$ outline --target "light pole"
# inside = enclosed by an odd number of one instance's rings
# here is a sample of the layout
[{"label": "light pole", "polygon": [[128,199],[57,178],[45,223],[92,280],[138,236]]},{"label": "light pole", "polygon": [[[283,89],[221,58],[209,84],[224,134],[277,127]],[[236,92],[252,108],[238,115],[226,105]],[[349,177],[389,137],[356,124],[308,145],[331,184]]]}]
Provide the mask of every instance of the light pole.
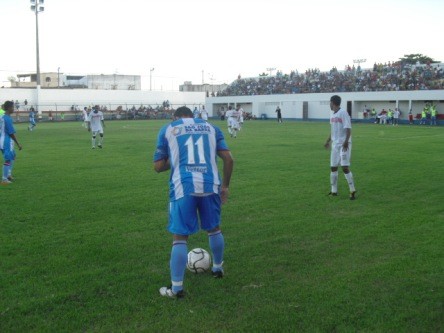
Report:
[{"label": "light pole", "polygon": [[212,73],[209,73],[209,81],[210,79],[212,89],[210,90],[212,90],[212,94],[214,94],[214,83],[215,79]]},{"label": "light pole", "polygon": [[368,60],[364,59],[354,59],[353,62],[354,63],[358,64],[359,68],[361,63],[364,63]]},{"label": "light pole", "polygon": [[152,73],[155,69],[156,68],[151,68],[150,71],[150,91],[152,91]]},{"label": "light pole", "polygon": [[272,75],[274,70],[275,72],[276,68],[270,68],[272,67],[266,69],[270,74],[271,77]]},{"label": "light pole", "polygon": [[39,115],[41,115],[41,111],[39,107],[39,98],[41,81],[40,78],[40,70],[39,47],[39,40],[38,19],[38,15],[39,13],[44,11],[44,0],[30,0],[31,5],[30,9],[35,13],[36,21],[36,65],[37,69],[36,78],[36,108]]}]

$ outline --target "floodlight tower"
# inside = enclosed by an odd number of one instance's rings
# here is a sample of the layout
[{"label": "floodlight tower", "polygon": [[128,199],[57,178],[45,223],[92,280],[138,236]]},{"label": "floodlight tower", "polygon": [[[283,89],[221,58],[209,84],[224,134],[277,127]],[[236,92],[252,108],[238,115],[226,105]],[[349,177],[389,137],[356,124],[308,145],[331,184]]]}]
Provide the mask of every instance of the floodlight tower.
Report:
[{"label": "floodlight tower", "polygon": [[271,77],[273,75],[273,71],[274,71],[277,69],[275,68],[270,67],[266,69],[270,74]]},{"label": "floodlight tower", "polygon": [[209,77],[210,82],[211,80],[212,93],[214,93],[214,81],[217,79],[215,79],[213,74],[211,73],[209,73],[208,75]]},{"label": "floodlight tower", "polygon": [[41,111],[39,107],[40,88],[41,84],[40,71],[39,45],[39,38],[38,19],[38,15],[39,13],[44,11],[44,0],[30,0],[31,5],[30,9],[35,13],[36,23],[36,72],[37,70],[36,77],[36,109],[39,115],[41,115]]},{"label": "floodlight tower", "polygon": [[355,59],[354,58],[353,63],[358,64],[359,68],[361,63],[364,63],[368,60],[364,59]]},{"label": "floodlight tower", "polygon": [[152,72],[156,69],[154,68],[150,68],[150,91],[152,91]]}]

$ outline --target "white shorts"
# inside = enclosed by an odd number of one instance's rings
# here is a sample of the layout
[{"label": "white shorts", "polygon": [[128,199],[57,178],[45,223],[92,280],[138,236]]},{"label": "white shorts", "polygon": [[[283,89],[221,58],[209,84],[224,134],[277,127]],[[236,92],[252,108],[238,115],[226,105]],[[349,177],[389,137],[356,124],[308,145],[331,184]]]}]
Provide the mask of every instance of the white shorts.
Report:
[{"label": "white shorts", "polygon": [[232,128],[239,129],[239,123],[235,118],[231,118],[230,116],[229,121],[229,126]]},{"label": "white shorts", "polygon": [[103,128],[99,128],[97,129],[98,128],[90,130],[92,131],[92,135],[95,136],[98,134],[103,134]]},{"label": "white shorts", "polygon": [[332,144],[331,151],[331,156],[330,165],[331,167],[346,166],[350,166],[351,153],[352,145],[353,144],[349,143],[348,148],[348,150],[344,152],[343,149],[342,144]]}]

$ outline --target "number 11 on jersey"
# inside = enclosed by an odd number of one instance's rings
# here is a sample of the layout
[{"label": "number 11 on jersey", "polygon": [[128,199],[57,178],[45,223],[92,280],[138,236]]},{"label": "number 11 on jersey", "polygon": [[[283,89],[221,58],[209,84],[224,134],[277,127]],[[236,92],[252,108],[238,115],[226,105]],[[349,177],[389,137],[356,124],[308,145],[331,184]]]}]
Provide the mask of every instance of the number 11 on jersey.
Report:
[{"label": "number 11 on jersey", "polygon": [[197,150],[199,162],[197,163],[202,164],[206,164],[204,149],[204,147],[203,136],[199,136],[197,140],[196,139],[194,143],[195,136],[191,135],[190,136],[185,143],[186,148],[187,146],[188,158],[188,164],[196,164],[195,157],[195,147],[193,146],[197,146]]}]

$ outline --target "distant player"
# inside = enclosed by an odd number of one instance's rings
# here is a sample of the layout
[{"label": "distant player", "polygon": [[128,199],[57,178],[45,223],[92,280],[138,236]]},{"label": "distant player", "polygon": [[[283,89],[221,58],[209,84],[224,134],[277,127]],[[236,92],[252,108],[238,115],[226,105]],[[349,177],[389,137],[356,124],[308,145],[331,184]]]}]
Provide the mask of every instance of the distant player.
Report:
[{"label": "distant player", "polygon": [[338,166],[341,165],[343,171],[346,179],[349,185],[350,193],[350,200],[354,200],[356,192],[352,173],[349,168],[350,164],[351,150],[351,120],[349,114],[344,110],[340,108],[341,100],[339,96],[335,95],[331,97],[330,102],[331,116],[330,114],[331,133],[325,144],[325,148],[331,148],[331,157],[330,161],[331,171],[330,177],[331,185],[331,190],[329,195],[333,196],[337,196],[338,191],[337,187],[338,175]]},{"label": "distant player", "polygon": [[275,112],[277,113],[277,119],[278,123],[282,123],[283,121],[282,122],[282,117],[281,110],[279,106],[278,105]]},{"label": "distant player", "polygon": [[88,128],[88,111],[87,107],[84,107],[84,108],[82,112],[83,122],[82,126],[86,128]]},{"label": "distant player", "polygon": [[229,106],[227,111],[226,111],[224,116],[227,122],[228,132],[232,138],[231,116],[233,112],[232,106]]},{"label": "distant player", "polygon": [[[170,184],[170,195],[168,231],[173,234],[173,241],[170,262],[171,286],[160,288],[159,292],[163,296],[174,298],[184,297],[183,283],[187,260],[187,242],[189,235],[199,232],[199,227],[208,232],[209,244],[213,257],[212,275],[216,278],[222,278],[224,274],[222,266],[225,242],[220,227],[221,205],[227,201],[229,184],[233,168],[233,160],[222,133],[219,129],[201,119],[196,119],[190,109],[186,107],[179,107],[174,114],[174,121],[161,129],[158,136],[157,146],[154,156],[154,169],[158,172],[168,171],[171,167]],[[223,162],[223,180],[219,177],[216,156],[220,157]]]},{"label": "distant player", "polygon": [[33,108],[31,108],[29,115],[29,124],[28,129],[29,131],[33,131],[33,130],[36,126],[35,116],[35,112]]},{"label": "distant player", "polygon": [[425,107],[423,109],[421,113],[421,118],[419,124],[420,125],[426,125],[427,120],[428,106],[428,102]]},{"label": "distant player", "polygon": [[410,109],[408,115],[409,124],[411,125],[414,124],[414,118],[413,116],[412,109]]},{"label": "distant player", "polygon": [[200,117],[200,113],[197,107],[195,107],[195,109],[193,111],[193,116],[194,118],[198,118]]},{"label": "distant player", "polygon": [[240,106],[238,106],[238,111],[240,115],[239,118],[239,132],[242,129],[244,121],[244,111],[242,107]]},{"label": "distant player", "polygon": [[238,109],[236,110],[232,110],[229,119],[231,130],[231,137],[237,138],[237,133],[240,129],[240,122],[239,124],[240,118],[240,113]]},{"label": "distant player", "polygon": [[437,118],[437,114],[436,105],[431,105],[430,109],[430,113],[431,117],[430,125],[435,125],[436,127],[437,123],[436,120]]},{"label": "distant player", "polygon": [[204,105],[203,105],[201,110],[200,111],[200,118],[206,121],[208,120],[208,114],[207,110],[206,110]]},{"label": "distant player", "polygon": [[398,126],[399,124],[399,122],[400,112],[398,108],[394,108],[396,109],[393,112],[393,120],[392,125],[395,126],[395,125]]},{"label": "distant player", "polygon": [[92,131],[92,149],[95,149],[96,141],[96,137],[98,133],[100,137],[98,147],[101,148],[103,147],[103,142],[104,132],[103,130],[105,126],[103,113],[99,110],[99,106],[97,104],[90,113],[88,119],[88,131]]},{"label": "distant player", "polygon": [[15,130],[13,125],[13,121],[11,116],[14,111],[14,101],[6,101],[3,106],[5,113],[3,116],[0,116],[0,150],[3,156],[4,161],[2,173],[2,179],[1,184],[6,185],[10,184],[13,180],[12,171],[16,155],[14,149],[14,143],[16,143],[19,149],[22,150],[22,147],[17,140],[15,134]]}]

